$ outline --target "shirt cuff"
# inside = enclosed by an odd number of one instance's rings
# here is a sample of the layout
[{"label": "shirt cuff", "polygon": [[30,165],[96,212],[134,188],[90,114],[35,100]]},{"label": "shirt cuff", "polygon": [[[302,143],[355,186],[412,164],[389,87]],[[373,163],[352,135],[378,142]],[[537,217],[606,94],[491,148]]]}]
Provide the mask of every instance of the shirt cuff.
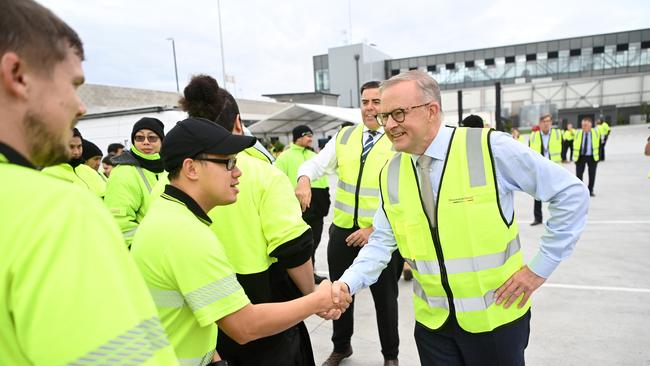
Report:
[{"label": "shirt cuff", "polygon": [[536,255],[532,258],[528,265],[532,272],[543,278],[547,279],[560,263],[546,256],[539,250]]},{"label": "shirt cuff", "polygon": [[355,274],[347,269],[338,281],[345,282],[343,283],[347,284],[351,295],[353,295],[362,288],[362,283],[360,279],[360,276],[355,276]]}]

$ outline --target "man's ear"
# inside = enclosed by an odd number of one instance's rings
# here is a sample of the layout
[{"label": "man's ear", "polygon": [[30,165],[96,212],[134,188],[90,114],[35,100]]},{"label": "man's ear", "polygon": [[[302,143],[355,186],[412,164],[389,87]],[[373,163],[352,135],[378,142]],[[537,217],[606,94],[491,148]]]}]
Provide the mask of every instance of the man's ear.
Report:
[{"label": "man's ear", "polygon": [[240,118],[240,114],[237,114],[233,130],[232,132],[235,134],[238,134],[243,135],[243,126]]},{"label": "man's ear", "polygon": [[13,52],[6,52],[0,58],[0,84],[7,94],[20,98],[27,98],[26,67],[25,60]]},{"label": "man's ear", "polygon": [[188,158],[186,158],[183,162],[181,168],[181,174],[185,176],[188,179],[194,181],[198,180],[198,176],[199,176],[197,168],[198,161]]}]

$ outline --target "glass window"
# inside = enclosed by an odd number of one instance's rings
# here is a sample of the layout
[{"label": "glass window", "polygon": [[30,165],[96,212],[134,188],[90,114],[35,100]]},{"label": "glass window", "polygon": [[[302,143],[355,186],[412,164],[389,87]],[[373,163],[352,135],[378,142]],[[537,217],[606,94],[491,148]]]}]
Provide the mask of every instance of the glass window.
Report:
[{"label": "glass window", "polygon": [[330,92],[329,91],[329,74],[328,69],[322,69],[316,71],[316,91]]},{"label": "glass window", "polygon": [[634,42],[636,43],[630,43],[629,45],[628,58],[628,65],[631,66],[636,66],[640,65],[640,53],[641,49],[640,48],[641,44],[638,42]]},{"label": "glass window", "polygon": [[391,76],[395,76],[399,74],[400,72],[400,70],[398,69],[392,69],[391,72]]},{"label": "glass window", "polygon": [[427,67],[427,71],[430,73],[435,73],[436,71],[436,65],[430,65],[428,66]]},{"label": "glass window", "polygon": [[535,61],[537,58],[537,54],[527,54],[526,57],[526,61]]},{"label": "glass window", "polygon": [[580,56],[581,54],[581,49],[571,49],[570,52],[570,57]]},{"label": "glass window", "polygon": [[559,57],[558,52],[559,51],[551,51],[546,55],[548,55],[548,59],[557,59]]},{"label": "glass window", "polygon": [[605,50],[603,60],[603,69],[607,69],[616,68],[615,51],[616,46],[614,45],[607,45],[606,47],[605,45]]},{"label": "glass window", "polygon": [[569,50],[560,50],[562,51],[558,51],[558,68],[557,66],[558,73],[565,73],[569,72]]},{"label": "glass window", "polygon": [[616,49],[617,52],[621,52],[626,51],[629,49],[629,44],[617,44]]},{"label": "glass window", "polygon": [[475,67],[475,62],[473,61],[465,61],[465,67],[467,68],[471,68]]},{"label": "glass window", "polygon": [[600,54],[604,53],[604,46],[595,46],[597,47],[593,47],[593,54]]},{"label": "glass window", "polygon": [[505,58],[505,62],[506,64],[515,63],[515,56],[506,56]]},{"label": "glass window", "polygon": [[485,65],[487,66],[491,66],[495,65],[495,59],[493,58],[487,58],[489,59],[485,59]]}]

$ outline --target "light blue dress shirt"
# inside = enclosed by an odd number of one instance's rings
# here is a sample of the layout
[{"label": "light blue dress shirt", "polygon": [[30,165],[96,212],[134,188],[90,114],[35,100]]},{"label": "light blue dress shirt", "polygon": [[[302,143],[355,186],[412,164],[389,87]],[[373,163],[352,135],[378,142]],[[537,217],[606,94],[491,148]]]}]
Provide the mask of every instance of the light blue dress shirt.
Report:
[{"label": "light blue dress shirt", "polygon": [[[536,199],[549,203],[550,218],[545,225],[545,232],[540,239],[540,248],[528,265],[533,272],[547,279],[561,261],[570,255],[586,223],[589,200],[588,190],[581,181],[562,167],[515,140],[508,133],[494,132],[489,136],[494,160],[500,202],[504,217],[511,218],[514,212],[514,191],[524,191]],[[375,283],[383,269],[391,259],[391,255],[397,246],[391,226],[381,206],[374,215],[374,231],[354,261],[351,267],[347,269],[341,278],[349,287],[352,294]],[[434,159],[430,171],[431,188],[436,196],[453,129],[443,125],[425,153]],[[413,154],[412,158],[415,163],[419,157]]]}]

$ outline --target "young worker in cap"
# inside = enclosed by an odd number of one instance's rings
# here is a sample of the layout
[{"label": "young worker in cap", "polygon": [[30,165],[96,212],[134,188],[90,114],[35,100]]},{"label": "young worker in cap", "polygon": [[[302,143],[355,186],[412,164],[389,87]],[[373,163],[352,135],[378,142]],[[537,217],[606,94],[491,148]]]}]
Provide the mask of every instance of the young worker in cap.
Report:
[{"label": "young worker in cap", "polygon": [[[302,163],[317,155],[312,148],[313,132],[307,125],[298,125],[292,131],[293,141],[288,150],[284,151],[275,161],[274,165],[288,176],[290,181],[295,189],[297,182],[297,172]],[[329,186],[327,177],[325,176],[312,182],[311,188],[312,200],[311,204],[302,215],[303,220],[311,227],[314,245],[312,255],[312,262],[315,266],[315,253],[321,239],[324,218],[328,213],[330,205]],[[326,278],[314,274],[315,282],[318,283]]]},{"label": "young worker in cap", "polygon": [[97,171],[95,171],[87,165],[83,164],[83,149],[84,141],[78,129],[74,128],[72,132],[72,136],[69,144],[69,148],[71,153],[71,158],[66,162],[53,166],[44,168],[42,172],[48,175],[74,183],[84,188],[89,190],[98,197],[103,198],[105,191],[105,183]]},{"label": "young worker in cap", "polygon": [[134,124],[131,136],[131,141],[133,145],[130,150],[112,158],[112,162],[116,165],[111,172],[106,189],[105,202],[120,226],[127,247],[131,246],[133,236],[137,230],[139,224],[144,217],[151,201],[151,192],[164,168],[162,161],[159,154],[164,134],[164,126],[162,122],[155,118],[144,117]]},{"label": "young worker in cap", "polygon": [[173,349],[166,338],[151,297],[132,259],[123,246],[119,230],[101,202],[85,189],[36,171],[35,166],[46,167],[70,160],[69,143],[72,129],[86,109],[75,91],[85,81],[82,68],[83,46],[76,32],[50,11],[31,0],[1,0],[0,5],[0,223],[0,365],[178,365]]},{"label": "young worker in cap", "polygon": [[[252,304],[291,300],[313,291],[315,287],[311,260],[313,240],[310,227],[302,220],[299,204],[293,193],[292,187],[286,175],[248,148],[238,155],[238,165],[243,173],[239,185],[241,192],[233,205],[215,207],[209,214],[212,220],[222,224],[210,226],[223,246],[240,283]],[[242,346],[222,332],[219,337],[217,350],[224,356],[238,365],[255,366],[314,365],[314,359],[308,330],[303,322],[277,335],[261,339]],[[206,75],[199,75],[194,77],[184,90],[184,97],[179,103],[190,116],[205,118],[214,122],[237,135],[243,135],[243,129],[236,101],[228,92],[218,87],[216,80]],[[283,354],[282,359],[276,359],[275,354]]]},{"label": "young worker in cap", "polygon": [[[253,145],[256,138],[234,135],[209,120],[189,118],[178,123],[169,133],[162,147],[162,154],[170,181],[161,197],[154,202],[139,228],[133,242],[132,253],[158,308],[163,325],[182,365],[226,365],[215,352],[217,328],[221,328],[240,344],[290,328],[313,313],[330,311],[330,316],[338,317],[340,310],[334,309],[331,299],[331,284],[328,280],[316,291],[302,298],[288,302],[252,305],[238,282],[221,243],[210,229],[210,225],[224,225],[218,221],[213,222],[207,213],[216,206],[227,205],[236,201],[238,180],[242,173],[237,167],[235,154]],[[284,358],[284,353],[277,353],[267,362],[274,363]]]}]

